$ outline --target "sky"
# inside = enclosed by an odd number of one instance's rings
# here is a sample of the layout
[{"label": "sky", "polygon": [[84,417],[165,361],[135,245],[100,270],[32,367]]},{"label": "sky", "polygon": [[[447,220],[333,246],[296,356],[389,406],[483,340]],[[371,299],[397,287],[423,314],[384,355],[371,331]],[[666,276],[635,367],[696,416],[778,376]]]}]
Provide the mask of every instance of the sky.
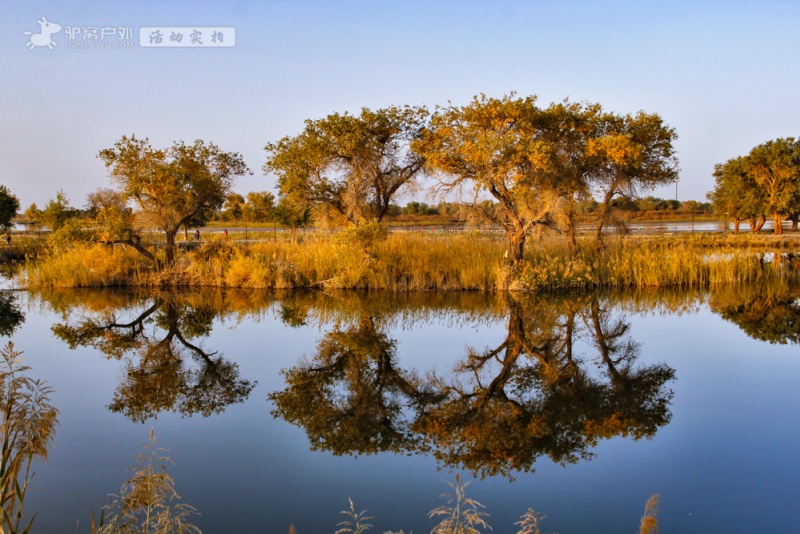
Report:
[{"label": "sky", "polygon": [[[541,104],[564,100],[599,102],[609,111],[658,113],[679,134],[675,145],[681,169],[677,198],[703,200],[713,185],[713,165],[746,153],[754,146],[777,137],[798,136],[800,73],[800,1],[617,2],[597,0],[457,2],[453,1],[185,1],[82,2],[1,0],[0,5],[0,181],[19,197],[23,209],[34,201],[40,208],[62,188],[74,206],[83,207],[91,190],[112,185],[97,153],[125,135],[145,136],[157,147],[199,138],[243,155],[253,174],[237,180],[236,191],[274,190],[276,177],[263,174],[266,143],[301,132],[304,120],[392,105],[462,105],[480,93],[497,98],[509,93],[538,96]],[[675,185],[653,191],[655,196],[675,198]],[[162,44],[148,47],[153,28],[162,30]],[[181,33],[181,47],[166,47],[168,35]],[[41,18],[62,27],[56,34],[39,26]],[[196,30],[201,41],[191,47],[190,32]],[[210,42],[215,31],[222,41]]]}]

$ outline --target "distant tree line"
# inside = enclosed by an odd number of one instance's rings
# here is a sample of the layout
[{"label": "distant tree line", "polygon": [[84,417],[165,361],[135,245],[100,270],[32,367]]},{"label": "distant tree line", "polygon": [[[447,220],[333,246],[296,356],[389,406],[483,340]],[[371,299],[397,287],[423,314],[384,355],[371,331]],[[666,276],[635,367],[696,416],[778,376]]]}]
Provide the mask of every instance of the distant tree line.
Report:
[{"label": "distant tree line", "polygon": [[747,221],[752,232],[760,231],[768,218],[772,218],[775,234],[782,234],[782,221],[787,219],[792,221],[792,229],[796,231],[800,214],[800,142],[792,138],[779,138],[756,146],[746,155],[733,158],[722,164],[717,164],[714,171],[715,187],[708,195],[716,212],[733,218],[734,228],[738,233],[741,221]]}]

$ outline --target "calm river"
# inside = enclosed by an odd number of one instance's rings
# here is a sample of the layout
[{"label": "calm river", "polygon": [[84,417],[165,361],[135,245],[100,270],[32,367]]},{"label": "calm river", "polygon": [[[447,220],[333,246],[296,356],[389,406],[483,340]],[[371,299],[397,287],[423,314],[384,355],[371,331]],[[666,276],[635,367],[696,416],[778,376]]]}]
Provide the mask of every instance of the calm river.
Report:
[{"label": "calm river", "polygon": [[84,291],[0,293],[2,344],[10,337],[33,372],[53,388],[52,402],[62,413],[48,460],[37,464],[25,511],[38,512],[32,532],[89,532],[90,512],[119,490],[152,428],[174,463],[169,468],[179,494],[202,514],[193,521],[206,533],[286,533],[293,522],[299,534],[334,533],[351,497],[357,510],[367,509],[374,531],[429,532],[436,521],[427,517],[457,473],[471,482],[466,494],[485,505],[494,532],[515,532],[513,525],[530,506],[546,516],[541,531],[567,533],[636,532],[647,499],[660,493],[659,519],[662,532],[788,532],[797,530],[800,496],[800,353],[800,306],[796,287],[747,287],[697,292],[582,293],[549,297],[484,295],[468,293],[411,295],[229,292],[175,293]]}]

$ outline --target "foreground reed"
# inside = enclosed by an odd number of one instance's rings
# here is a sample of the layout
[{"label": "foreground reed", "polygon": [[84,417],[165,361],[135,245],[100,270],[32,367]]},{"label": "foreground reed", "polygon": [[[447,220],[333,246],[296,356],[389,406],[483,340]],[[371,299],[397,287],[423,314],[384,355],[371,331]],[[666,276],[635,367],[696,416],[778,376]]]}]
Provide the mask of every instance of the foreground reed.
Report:
[{"label": "foreground reed", "polygon": [[[431,534],[479,534],[493,529],[488,522],[489,514],[484,511],[485,507],[478,501],[466,496],[466,489],[470,482],[463,482],[457,474],[454,482],[447,482],[454,492],[441,495],[448,503],[429,511],[428,518],[442,518],[431,530]],[[366,514],[366,510],[357,513],[352,499],[349,499],[349,509],[341,512],[347,519],[337,524],[340,528],[333,534],[364,534],[374,526],[366,521],[374,519]],[[644,514],[640,522],[639,534],[657,534],[659,530],[657,515],[657,507],[659,495],[655,494],[647,501]],[[516,534],[541,534],[540,523],[546,517],[530,508],[513,524],[517,527]],[[390,531],[383,534],[405,534],[403,530],[395,532]],[[295,526],[291,524],[289,534],[296,534]]]},{"label": "foreground reed", "polygon": [[558,239],[532,243],[523,261],[513,265],[504,260],[505,242],[500,236],[475,232],[460,234],[394,233],[365,247],[330,234],[282,235],[250,244],[213,240],[181,253],[173,265],[160,268],[131,250],[120,247],[111,249],[102,245],[79,245],[45,254],[27,263],[17,283],[28,288],[128,286],[173,287],[364,289],[398,291],[550,291],[573,288],[615,287],[626,288],[666,287],[701,287],[797,277],[795,256],[782,253],[780,248],[795,247],[793,241],[734,236],[701,236],[610,239],[602,248],[586,241],[574,254]]}]

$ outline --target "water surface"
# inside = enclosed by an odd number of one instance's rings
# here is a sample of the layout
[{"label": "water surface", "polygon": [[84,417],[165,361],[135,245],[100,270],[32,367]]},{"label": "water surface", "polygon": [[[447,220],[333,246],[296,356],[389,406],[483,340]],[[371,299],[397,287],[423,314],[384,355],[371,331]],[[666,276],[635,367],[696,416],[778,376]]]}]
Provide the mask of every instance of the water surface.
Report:
[{"label": "water surface", "polygon": [[175,463],[169,469],[183,498],[202,513],[196,522],[205,532],[285,532],[292,522],[300,533],[334,532],[350,496],[358,509],[368,509],[375,531],[429,532],[434,523],[426,517],[457,472],[471,482],[467,494],[485,504],[495,531],[508,532],[529,506],[546,515],[544,532],[636,532],[646,499],[660,493],[662,532],[791,532],[797,520],[800,425],[796,414],[800,312],[794,287],[753,287],[730,291],[560,295],[551,297],[481,295],[472,293],[395,295],[236,292],[166,293],[83,291],[2,294],[0,334],[12,338],[34,371],[54,388],[53,402],[62,412],[48,462],[38,464],[27,509],[38,511],[34,532],[86,531],[91,508],[98,509],[107,494],[117,492],[151,427]]}]

